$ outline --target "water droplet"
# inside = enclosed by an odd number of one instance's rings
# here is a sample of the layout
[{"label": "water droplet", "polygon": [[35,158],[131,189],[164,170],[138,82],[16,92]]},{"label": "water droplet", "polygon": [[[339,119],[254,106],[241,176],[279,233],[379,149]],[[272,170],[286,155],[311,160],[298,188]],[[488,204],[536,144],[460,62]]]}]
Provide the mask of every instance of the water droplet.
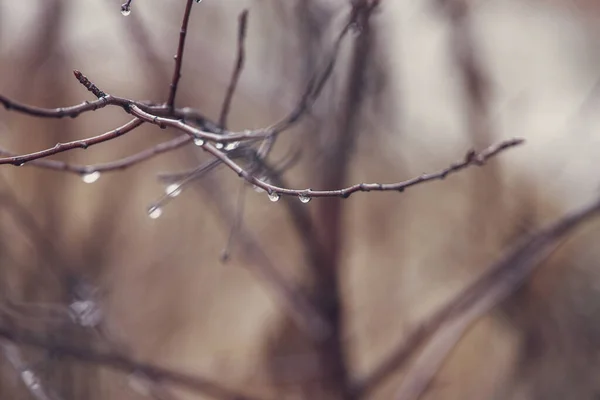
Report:
[{"label": "water droplet", "polygon": [[199,4],[200,2],[201,4],[202,0],[195,0],[195,2]]},{"label": "water droplet", "polygon": [[240,146],[240,142],[230,142],[226,144],[224,148],[226,151],[230,151],[235,149]]},{"label": "water droplet", "polygon": [[152,219],[157,219],[161,216],[163,212],[161,208],[157,206],[151,206],[148,210],[148,216]]},{"label": "water droplet", "polygon": [[306,195],[300,194],[299,197],[298,197],[301,202],[305,204],[309,202],[310,202],[311,199],[312,198]]},{"label": "water droplet", "polygon": [[130,2],[129,2],[122,4],[121,9],[121,13],[123,16],[127,16],[131,14]]},{"label": "water droplet", "polygon": [[100,177],[101,176],[100,172],[96,171],[92,171],[82,175],[82,181],[89,184],[96,182]]},{"label": "water droplet", "polygon": [[181,185],[178,183],[173,183],[169,185],[165,188],[165,192],[168,196],[173,197],[177,197],[182,191]]},{"label": "water droplet", "polygon": [[224,143],[218,142],[215,143],[215,148],[218,149],[223,149],[224,145],[222,144]]},{"label": "water droplet", "polygon": [[26,369],[21,372],[21,377],[26,386],[31,389],[36,389],[40,387],[40,382],[38,377],[30,370]]},{"label": "water droplet", "polygon": [[280,195],[278,193],[274,192],[273,192],[268,195],[270,201],[272,202],[276,202],[280,199]]},{"label": "water droplet", "polygon": [[199,138],[195,138],[194,140],[194,144],[197,146],[203,146],[205,142],[204,141],[204,140]]}]

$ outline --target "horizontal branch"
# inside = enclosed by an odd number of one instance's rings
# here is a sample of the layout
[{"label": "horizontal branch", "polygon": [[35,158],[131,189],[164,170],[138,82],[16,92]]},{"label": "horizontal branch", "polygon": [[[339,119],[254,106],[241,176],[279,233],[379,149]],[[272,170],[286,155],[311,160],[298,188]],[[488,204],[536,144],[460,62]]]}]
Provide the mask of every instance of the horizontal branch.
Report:
[{"label": "horizontal branch", "polygon": [[[131,167],[159,155],[182,147],[192,142],[192,138],[187,135],[182,135],[168,141],[163,142],[134,154],[114,161],[98,164],[91,164],[87,165],[67,163],[63,161],[44,159],[38,159],[29,161],[27,165],[31,165],[36,167],[58,171],[70,172],[77,174],[86,174],[92,172],[107,172],[123,170]],[[18,155],[0,148],[0,155],[7,157],[17,157]]]},{"label": "horizontal branch", "polygon": [[4,106],[6,110],[15,111],[36,117],[49,118],[62,118],[66,117],[77,118],[81,113],[98,110],[109,105],[115,105],[123,107],[127,107],[131,104],[135,104],[144,107],[143,103],[135,102],[131,100],[109,95],[105,97],[92,101],[86,101],[80,104],[72,106],[57,108],[45,108],[28,105],[12,100],[0,94],[0,103]]},{"label": "horizontal branch", "polygon": [[82,139],[65,143],[57,143],[54,147],[32,153],[22,155],[0,158],[0,165],[9,164],[17,166],[21,166],[28,162],[78,148],[85,149],[91,146],[114,139],[127,133],[140,126],[144,122],[139,119],[135,118],[124,125],[120,127],[97,136],[86,139]]},{"label": "horizontal branch", "polygon": [[297,196],[303,200],[307,201],[311,198],[318,197],[335,197],[348,198],[352,193],[359,192],[382,191],[397,191],[402,192],[408,188],[419,184],[436,180],[443,180],[449,175],[457,172],[471,166],[482,166],[489,159],[508,149],[524,143],[524,139],[514,138],[497,143],[478,153],[469,150],[464,160],[453,164],[446,168],[436,172],[422,175],[408,180],[395,183],[384,184],[378,183],[362,183],[353,185],[342,189],[332,190],[290,189],[277,186],[268,183],[255,177],[209,143],[206,143],[203,148],[219,159],[227,166],[247,181],[252,184],[263,189],[271,195],[278,195]]}]

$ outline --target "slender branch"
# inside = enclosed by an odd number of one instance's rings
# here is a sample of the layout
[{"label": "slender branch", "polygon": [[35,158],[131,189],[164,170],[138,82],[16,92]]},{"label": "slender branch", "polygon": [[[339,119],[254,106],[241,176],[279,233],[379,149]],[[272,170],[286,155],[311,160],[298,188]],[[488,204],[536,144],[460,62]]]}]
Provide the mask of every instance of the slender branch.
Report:
[{"label": "slender branch", "polygon": [[237,55],[236,62],[221,110],[219,121],[219,125],[225,130],[227,123],[227,118],[229,114],[231,104],[236,87],[243,69],[245,58],[245,42],[247,31],[248,10],[244,10],[240,15],[238,19]]},{"label": "slender branch", "polygon": [[[391,355],[384,360],[378,367],[358,384],[356,390],[364,397],[370,393],[384,381],[404,365],[419,348],[424,343],[442,328],[448,326],[455,328],[462,332],[457,326],[462,318],[468,318],[469,324],[485,313],[516,290],[535,269],[543,259],[547,257],[555,250],[556,242],[563,238],[584,222],[600,213],[600,198],[591,204],[577,211],[567,215],[553,224],[526,238],[500,260],[494,264],[477,280],[425,321],[408,335]],[[414,376],[423,376],[418,373]]]},{"label": "slender branch", "polygon": [[97,136],[86,139],[82,139],[65,143],[57,143],[54,147],[28,154],[9,157],[0,158],[0,165],[5,164],[11,164],[16,166],[20,166],[27,162],[43,158],[52,155],[60,153],[77,148],[86,149],[91,146],[114,139],[127,133],[138,127],[144,122],[139,119],[135,118],[121,127],[120,127]]},{"label": "slender branch", "polygon": [[79,361],[131,373],[138,373],[142,374],[155,382],[161,382],[170,383],[187,388],[219,400],[251,400],[256,398],[233,391],[226,388],[217,383],[205,378],[179,372],[166,368],[147,363],[138,362],[115,352],[102,351],[77,346],[61,342],[49,337],[43,337],[31,331],[14,329],[0,324],[0,337],[15,343],[46,349],[57,357],[65,357],[75,359]]},{"label": "slender branch", "polygon": [[352,193],[359,192],[382,191],[397,191],[401,192],[410,187],[427,182],[444,179],[449,175],[457,172],[471,166],[483,166],[487,160],[510,148],[517,146],[525,142],[519,138],[515,138],[500,142],[478,153],[470,150],[463,161],[457,162],[444,169],[431,173],[418,176],[405,181],[387,184],[375,183],[362,183],[353,185],[342,189],[330,190],[292,189],[285,188],[273,185],[257,178],[232,160],[219,150],[209,143],[205,143],[202,147],[207,151],[222,161],[224,164],[250,183],[259,187],[269,193],[276,193],[281,195],[302,197],[304,199],[308,199],[318,197],[337,197],[348,198]]},{"label": "slender branch", "polygon": [[[76,118],[82,113],[90,111],[95,111],[110,105],[116,105],[124,107],[131,103],[135,103],[130,100],[112,96],[108,96],[92,101],[86,101],[80,104],[72,106],[57,108],[44,108],[26,105],[10,99],[0,94],[0,103],[4,106],[6,110],[12,110],[36,117],[47,118],[62,118],[67,117]],[[143,107],[142,103],[137,104]]]},{"label": "slender branch", "polygon": [[173,73],[172,81],[170,85],[170,91],[167,103],[168,108],[171,110],[173,109],[179,81],[181,77],[181,73],[184,50],[188,26],[193,0],[187,0],[185,10],[183,16],[177,52],[175,56],[175,67]]},{"label": "slender branch", "polygon": [[[91,171],[104,172],[112,172],[127,169],[154,157],[159,155],[179,148],[191,143],[192,138],[187,135],[182,135],[171,140],[157,144],[157,145],[121,159],[101,164],[93,164],[87,165],[73,164],[62,161],[45,159],[38,159],[30,161],[26,164],[46,169],[69,172],[77,174],[85,174]],[[0,155],[8,157],[17,157],[18,155],[0,148]]]}]

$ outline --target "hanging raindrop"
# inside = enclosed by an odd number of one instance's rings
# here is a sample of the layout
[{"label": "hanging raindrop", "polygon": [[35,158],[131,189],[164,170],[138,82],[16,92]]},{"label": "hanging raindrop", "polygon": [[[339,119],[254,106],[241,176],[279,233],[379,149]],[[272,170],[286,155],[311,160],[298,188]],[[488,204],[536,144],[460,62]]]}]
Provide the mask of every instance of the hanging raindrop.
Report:
[{"label": "hanging raindrop", "polygon": [[309,202],[310,202],[311,199],[312,198],[306,195],[300,194],[299,197],[298,197],[301,202],[305,204]]},{"label": "hanging raindrop", "polygon": [[273,192],[269,194],[268,193],[268,197],[271,202],[276,202],[280,199],[280,195],[278,193],[274,192]]},{"label": "hanging raindrop", "polygon": [[165,192],[168,196],[173,197],[177,197],[182,191],[181,185],[178,183],[173,183],[169,185],[165,188]]},{"label": "hanging raindrop", "polygon": [[123,4],[121,8],[121,13],[123,16],[127,16],[131,14],[131,9],[129,5],[127,4]]},{"label": "hanging raindrop", "polygon": [[100,177],[101,176],[100,172],[96,171],[91,171],[93,172],[84,173],[86,174],[82,175],[82,182],[90,184],[96,182]]},{"label": "hanging raindrop", "polygon": [[152,219],[157,219],[161,216],[163,211],[162,210],[160,207],[156,206],[151,206],[148,210],[148,216]]},{"label": "hanging raindrop", "polygon": [[226,151],[230,151],[235,149],[240,146],[240,142],[228,142],[224,147],[224,148]]},{"label": "hanging raindrop", "polygon": [[205,142],[204,141],[204,140],[199,138],[195,138],[194,140],[194,144],[197,146],[203,146]]},{"label": "hanging raindrop", "polygon": [[199,4],[200,2],[201,4],[202,0],[195,0],[195,2]]},{"label": "hanging raindrop", "polygon": [[28,369],[26,369],[21,372],[21,377],[26,386],[30,389],[36,390],[40,388],[40,381],[39,379],[34,372]]},{"label": "hanging raindrop", "polygon": [[223,149],[224,145],[222,144],[224,143],[218,142],[215,143],[215,148],[218,149]]}]

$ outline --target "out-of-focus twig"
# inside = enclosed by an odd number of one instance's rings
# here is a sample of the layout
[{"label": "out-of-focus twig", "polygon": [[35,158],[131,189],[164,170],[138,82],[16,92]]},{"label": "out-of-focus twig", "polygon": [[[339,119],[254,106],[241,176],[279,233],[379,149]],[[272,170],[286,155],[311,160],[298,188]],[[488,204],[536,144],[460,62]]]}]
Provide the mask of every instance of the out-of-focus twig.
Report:
[{"label": "out-of-focus twig", "polygon": [[[366,396],[384,380],[406,364],[412,355],[428,340],[435,335],[444,336],[443,328],[449,326],[450,333],[447,342],[451,342],[458,338],[466,328],[470,324],[516,290],[541,262],[546,257],[556,249],[556,243],[584,222],[600,213],[600,198],[589,205],[568,215],[546,228],[526,238],[500,260],[489,268],[485,274],[444,306],[408,335],[391,355],[387,358],[371,373],[357,385],[357,390],[362,396]],[[414,380],[405,384],[412,390],[402,389],[415,394],[425,388],[427,382],[433,375],[422,369],[414,373]],[[434,368],[440,365],[433,358],[423,364]],[[447,352],[436,353],[436,357],[444,357]],[[417,397],[405,397],[402,390],[400,399]],[[467,318],[464,322],[459,322],[463,318]],[[415,386],[421,390],[414,390]]]},{"label": "out-of-focus twig", "polygon": [[146,363],[136,361],[117,353],[97,350],[77,346],[59,341],[51,337],[43,337],[33,332],[4,325],[0,325],[0,337],[17,344],[31,346],[48,350],[56,357],[63,357],[75,359],[90,364],[107,367],[114,369],[131,373],[141,373],[156,382],[163,382],[178,385],[220,400],[230,400],[234,399],[245,400],[251,400],[256,398],[237,392],[205,378],[174,371],[170,369]]},{"label": "out-of-focus twig", "polygon": [[248,10],[243,10],[238,19],[237,52],[237,56],[235,65],[221,110],[219,121],[219,125],[225,129],[227,125],[227,120],[230,110],[231,104],[236,87],[243,69],[245,58],[245,41],[247,32]]}]

